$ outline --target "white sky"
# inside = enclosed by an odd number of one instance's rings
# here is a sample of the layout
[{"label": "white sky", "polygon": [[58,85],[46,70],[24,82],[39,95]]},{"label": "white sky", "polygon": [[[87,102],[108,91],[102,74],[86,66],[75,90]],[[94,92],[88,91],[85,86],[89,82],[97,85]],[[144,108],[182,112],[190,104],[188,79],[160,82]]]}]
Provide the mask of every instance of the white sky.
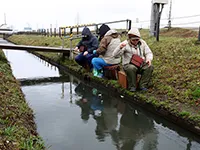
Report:
[{"label": "white sky", "polygon": [[[100,23],[104,22],[131,19],[134,23],[138,17],[139,21],[150,20],[151,8],[151,0],[87,0],[29,0],[0,0],[0,25],[4,23],[4,14],[6,14],[6,21],[9,26],[12,26],[16,29],[21,30],[25,27],[29,26],[33,29],[42,28],[49,28],[51,23],[53,28],[55,27],[73,25],[77,24],[77,19],[80,24],[95,23]],[[180,17],[185,16],[200,15],[200,10],[199,8],[200,4],[200,0],[172,0],[172,18]],[[172,24],[184,23],[191,22],[199,22],[194,24],[189,24],[186,26],[192,26],[199,27],[200,23],[200,16],[195,17],[183,19],[173,19]],[[164,7],[161,19],[168,18],[169,10],[169,4],[164,6]],[[149,27],[149,22],[133,24],[133,26]],[[167,25],[167,20],[161,22],[161,26],[162,24]]]}]

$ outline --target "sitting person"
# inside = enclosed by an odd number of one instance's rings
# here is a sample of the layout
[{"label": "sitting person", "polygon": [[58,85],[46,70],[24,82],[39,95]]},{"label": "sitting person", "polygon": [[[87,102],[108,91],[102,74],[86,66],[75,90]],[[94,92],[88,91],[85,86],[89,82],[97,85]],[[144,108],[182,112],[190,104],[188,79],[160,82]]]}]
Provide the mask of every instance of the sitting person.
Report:
[{"label": "sitting person", "polygon": [[[122,54],[122,62],[123,68],[127,76],[128,82],[128,86],[129,90],[133,92],[136,91],[136,81],[137,73],[141,73],[141,77],[138,85],[138,89],[141,90],[146,91],[148,87],[148,82],[149,84],[152,75],[153,69],[153,67],[151,63],[153,58],[153,54],[152,52],[144,40],[141,39],[140,33],[138,29],[136,28],[132,28],[128,33],[128,39],[124,41],[114,50],[113,55],[114,56],[118,58],[120,54],[121,56]],[[144,65],[140,67],[138,67],[130,63],[133,53],[138,55],[142,58],[144,59]]]},{"label": "sitting person", "polygon": [[83,37],[82,37],[81,41],[77,44],[74,50],[82,52],[77,56],[75,57],[75,61],[80,65],[87,69],[88,69],[88,66],[90,70],[92,68],[91,61],[93,57],[97,57],[95,56],[97,55],[93,54],[93,50],[96,50],[98,47],[98,41],[97,37],[94,36],[91,32],[89,28],[85,27],[82,32]]},{"label": "sitting person", "polygon": [[120,36],[116,30],[109,30],[105,35],[100,42],[99,48],[93,52],[95,53],[93,54],[98,54],[99,56],[98,58],[94,58],[92,59],[93,71],[93,75],[97,77],[102,77],[103,75],[103,67],[107,66],[116,65],[114,64],[119,64],[121,59],[119,55],[119,57],[113,57],[112,54],[115,48],[119,45],[121,41],[120,40]]}]

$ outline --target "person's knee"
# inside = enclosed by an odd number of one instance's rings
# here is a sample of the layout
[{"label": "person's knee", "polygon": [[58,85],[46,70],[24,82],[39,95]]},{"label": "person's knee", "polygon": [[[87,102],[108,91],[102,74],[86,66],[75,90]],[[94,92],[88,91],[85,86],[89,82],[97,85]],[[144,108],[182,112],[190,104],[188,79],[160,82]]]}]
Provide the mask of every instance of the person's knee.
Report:
[{"label": "person's knee", "polygon": [[151,72],[152,71],[154,70],[154,66],[151,65],[150,68]]},{"label": "person's knee", "polygon": [[145,70],[148,70],[149,72],[153,72],[154,68],[152,65],[150,66]]},{"label": "person's knee", "polygon": [[97,63],[97,58],[93,58],[91,62],[93,65]]},{"label": "person's knee", "polygon": [[138,68],[136,66],[132,65],[131,64],[128,68],[128,70],[132,72],[132,71],[137,72],[138,70]]},{"label": "person's knee", "polygon": [[76,62],[80,62],[80,60],[78,56],[76,56],[75,59]]},{"label": "person's knee", "polygon": [[83,57],[80,53],[79,55],[75,57],[75,61],[77,62],[81,62],[83,59]]}]

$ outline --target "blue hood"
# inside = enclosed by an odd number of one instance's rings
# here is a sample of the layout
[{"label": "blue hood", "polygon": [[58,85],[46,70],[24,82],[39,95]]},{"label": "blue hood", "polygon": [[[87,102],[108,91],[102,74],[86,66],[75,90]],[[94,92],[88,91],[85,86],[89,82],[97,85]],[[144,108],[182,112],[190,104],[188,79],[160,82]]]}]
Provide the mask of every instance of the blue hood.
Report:
[{"label": "blue hood", "polygon": [[92,34],[89,28],[87,27],[85,27],[82,32],[82,35],[86,35],[87,36],[92,37]]}]

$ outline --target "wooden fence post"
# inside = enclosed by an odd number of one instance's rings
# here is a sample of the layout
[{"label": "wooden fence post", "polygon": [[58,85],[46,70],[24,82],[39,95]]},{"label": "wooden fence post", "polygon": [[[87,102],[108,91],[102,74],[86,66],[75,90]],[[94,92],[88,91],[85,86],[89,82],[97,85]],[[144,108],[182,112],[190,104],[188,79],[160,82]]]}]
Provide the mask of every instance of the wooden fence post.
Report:
[{"label": "wooden fence post", "polygon": [[77,25],[77,36],[79,33],[79,27]]},{"label": "wooden fence post", "polygon": [[66,36],[66,28],[64,28],[64,36]]},{"label": "wooden fence post", "polygon": [[47,29],[47,37],[49,37],[49,29]]},{"label": "wooden fence post", "polygon": [[70,36],[73,32],[73,28],[70,28]]},{"label": "wooden fence post", "polygon": [[99,33],[99,29],[97,24],[96,26],[96,33],[98,36]]},{"label": "wooden fence post", "polygon": [[48,35],[46,33],[46,29],[44,29],[44,36]]},{"label": "wooden fence post", "polygon": [[128,30],[132,29],[131,28],[132,22],[131,20],[128,20]]},{"label": "wooden fence post", "polygon": [[56,37],[56,28],[54,28],[54,37]]},{"label": "wooden fence post", "polygon": [[59,37],[61,37],[61,28],[59,26]]},{"label": "wooden fence post", "polygon": [[52,38],[52,28],[50,28],[50,35]]}]

